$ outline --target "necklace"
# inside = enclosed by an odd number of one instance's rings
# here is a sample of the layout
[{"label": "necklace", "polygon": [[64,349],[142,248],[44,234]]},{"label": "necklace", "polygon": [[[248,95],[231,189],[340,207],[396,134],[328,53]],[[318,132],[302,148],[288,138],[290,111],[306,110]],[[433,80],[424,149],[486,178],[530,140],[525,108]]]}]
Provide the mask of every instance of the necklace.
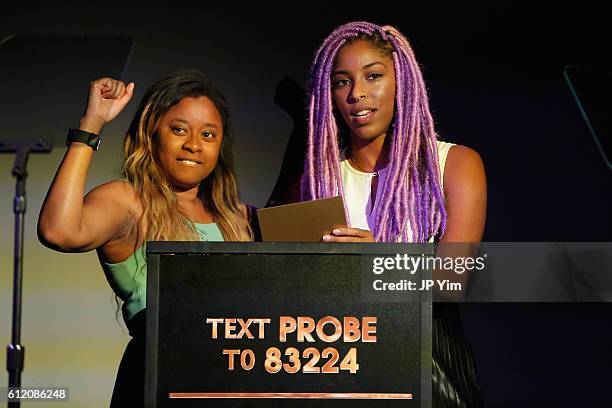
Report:
[{"label": "necklace", "polygon": [[351,157],[350,159],[362,172],[370,174],[375,177],[378,176],[378,172],[374,171],[374,172],[367,171],[365,170]]}]

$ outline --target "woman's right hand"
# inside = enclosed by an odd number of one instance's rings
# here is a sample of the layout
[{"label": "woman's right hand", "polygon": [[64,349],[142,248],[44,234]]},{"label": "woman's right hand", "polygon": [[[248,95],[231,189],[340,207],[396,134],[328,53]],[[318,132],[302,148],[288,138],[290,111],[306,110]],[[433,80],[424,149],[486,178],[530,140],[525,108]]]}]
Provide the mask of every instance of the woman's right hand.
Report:
[{"label": "woman's right hand", "polygon": [[107,78],[101,78],[90,83],[89,95],[85,114],[81,120],[79,128],[89,132],[99,134],[103,126],[115,118],[124,108],[132,97],[134,89],[134,83],[130,82],[127,86],[121,81],[106,77]]}]

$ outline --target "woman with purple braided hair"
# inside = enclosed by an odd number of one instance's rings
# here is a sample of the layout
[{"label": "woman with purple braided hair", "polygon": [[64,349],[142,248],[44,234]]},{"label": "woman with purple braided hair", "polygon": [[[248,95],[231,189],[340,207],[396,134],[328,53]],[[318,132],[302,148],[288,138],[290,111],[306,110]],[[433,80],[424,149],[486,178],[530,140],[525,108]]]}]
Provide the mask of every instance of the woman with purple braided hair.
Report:
[{"label": "woman with purple braided hair", "polygon": [[[322,238],[324,242],[455,242],[472,243],[481,241],[484,227],[486,207],[486,180],[481,158],[473,149],[437,140],[423,77],[409,42],[398,30],[390,26],[380,26],[366,22],[353,22],[338,27],[326,38],[316,54],[311,71],[307,149],[301,188],[303,199],[317,199],[341,195],[344,201],[349,227],[337,229]],[[434,308],[433,341],[433,386],[434,406],[451,407],[482,407],[471,350],[463,335],[458,312],[454,304],[435,304]]]},{"label": "woman with purple braided hair", "polygon": [[382,27],[366,22],[352,22],[339,27],[326,38],[316,54],[312,68],[307,152],[301,193],[306,200],[342,195],[351,228],[341,229],[323,238],[329,242],[366,241],[389,242],[427,242],[438,236],[442,242],[479,242],[483,233],[486,204],[486,184],[483,166],[479,156],[473,149],[437,141],[423,78],[409,43],[399,31],[389,26]]}]

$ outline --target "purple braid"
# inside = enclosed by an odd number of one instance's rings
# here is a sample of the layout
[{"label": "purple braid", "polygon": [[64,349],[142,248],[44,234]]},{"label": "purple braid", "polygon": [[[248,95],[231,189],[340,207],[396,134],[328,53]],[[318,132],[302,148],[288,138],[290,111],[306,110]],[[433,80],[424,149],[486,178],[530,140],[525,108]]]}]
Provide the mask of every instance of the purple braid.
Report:
[{"label": "purple braid", "polygon": [[[345,201],[340,166],[338,127],[334,116],[331,77],[335,58],[341,47],[350,39],[360,36],[371,36],[376,33],[392,45],[396,82],[396,107],[392,127],[393,131],[390,146],[388,172],[377,209],[373,234],[378,242],[426,242],[438,233],[443,234],[446,228],[447,213],[444,203],[438,159],[435,130],[423,77],[408,40],[396,28],[389,26],[380,26],[366,22],[352,22],[339,27],[328,36],[316,53],[311,70],[311,77],[307,149],[302,186],[303,199],[317,199],[341,195]],[[409,237],[408,226],[411,232]]]}]

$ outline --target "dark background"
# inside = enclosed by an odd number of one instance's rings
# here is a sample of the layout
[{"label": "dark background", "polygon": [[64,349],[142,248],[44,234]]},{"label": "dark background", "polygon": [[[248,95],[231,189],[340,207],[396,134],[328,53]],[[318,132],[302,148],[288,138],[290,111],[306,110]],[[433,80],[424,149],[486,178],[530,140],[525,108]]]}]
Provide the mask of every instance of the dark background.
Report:
[{"label": "dark background", "polygon": [[[294,125],[290,117],[272,101],[277,84],[286,76],[305,86],[311,57],[325,35],[341,23],[358,19],[397,26],[411,41],[430,91],[430,103],[441,138],[475,148],[483,157],[488,179],[488,214],[484,241],[610,241],[612,178],[583,120],[562,74],[567,64],[612,71],[609,14],[589,2],[559,3],[504,2],[492,4],[404,3],[401,8],[390,3],[282,4],[273,7],[263,3],[247,6],[225,3],[148,3],[108,2],[47,4],[3,2],[0,6],[0,38],[12,33],[65,34],[127,34],[135,44],[124,79],[137,81],[136,100],[141,98],[147,86],[162,75],[178,68],[199,68],[206,72],[230,100],[236,134],[237,175],[244,200],[259,206],[265,205],[278,176],[285,148]],[[608,388],[612,372],[611,304],[474,304],[461,306],[465,328],[475,350],[484,396],[489,406],[592,406],[612,403]],[[56,123],[49,126],[61,140],[67,126],[79,119],[87,87],[84,83],[82,100],[64,102],[59,94],[56,103],[66,103],[66,117],[52,116],[34,104],[23,109],[23,118],[0,116],[3,133],[18,123],[22,135],[31,123]],[[126,110],[115,131],[118,141],[137,105],[133,102]],[[119,152],[118,142],[109,144]]]}]

